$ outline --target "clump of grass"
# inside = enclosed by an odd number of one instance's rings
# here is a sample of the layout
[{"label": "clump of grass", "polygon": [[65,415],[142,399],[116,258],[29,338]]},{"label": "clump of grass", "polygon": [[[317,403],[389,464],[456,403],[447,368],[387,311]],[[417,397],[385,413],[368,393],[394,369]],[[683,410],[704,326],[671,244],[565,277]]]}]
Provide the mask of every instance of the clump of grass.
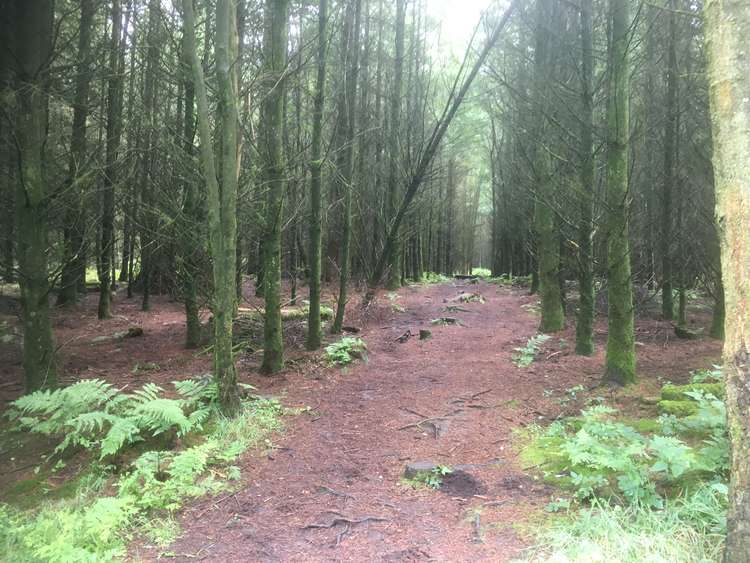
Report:
[{"label": "clump of grass", "polygon": [[689,495],[669,501],[663,510],[656,511],[640,505],[624,507],[606,500],[595,500],[592,506],[556,520],[542,535],[538,543],[524,561],[540,563],[587,562],[606,562],[629,563],[658,562],[703,563],[720,560],[724,537],[726,498],[725,489],[706,484]]}]

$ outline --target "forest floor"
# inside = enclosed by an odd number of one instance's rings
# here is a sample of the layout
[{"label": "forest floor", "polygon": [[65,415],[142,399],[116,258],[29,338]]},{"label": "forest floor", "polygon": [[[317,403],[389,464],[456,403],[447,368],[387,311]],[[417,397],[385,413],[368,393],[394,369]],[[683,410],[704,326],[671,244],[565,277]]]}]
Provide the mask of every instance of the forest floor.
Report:
[{"label": "forest floor", "polygon": [[[198,500],[180,512],[181,539],[167,548],[155,548],[136,540],[129,551],[135,560],[152,561],[167,555],[171,561],[502,561],[518,557],[531,542],[553,490],[533,477],[533,468],[524,467],[518,455],[522,427],[578,412],[592,394],[635,416],[652,411],[637,398],[656,394],[665,381],[685,382],[691,369],[708,367],[720,357],[720,343],[707,338],[696,341],[676,340],[669,323],[642,317],[637,323],[639,386],[622,390],[597,387],[602,373],[606,335],[606,318],[596,324],[597,355],[587,359],[573,354],[574,330],[571,326],[548,341],[529,368],[520,368],[513,363],[514,348],[523,347],[538,327],[537,298],[524,290],[485,283],[465,286],[460,283],[405,287],[394,294],[380,294],[376,305],[365,311],[353,300],[348,324],[356,324],[368,348],[368,361],[341,368],[325,366],[319,355],[297,349],[289,354],[288,368],[276,378],[257,376],[258,355],[248,355],[238,362],[240,380],[255,386],[258,394],[278,396],[286,407],[310,407],[301,415],[286,417],[286,430],[273,438],[273,447],[240,459],[242,482],[232,494]],[[74,310],[55,312],[54,327],[68,380],[99,377],[134,388],[150,380],[163,384],[210,371],[210,357],[183,350],[184,318],[180,304],[156,297],[152,312],[139,312],[137,300],[116,300],[116,319],[97,322],[94,294]],[[423,461],[454,468],[440,489],[415,488],[403,479],[405,464]],[[7,401],[21,393],[20,358],[9,343],[0,343],[0,399]],[[12,458],[0,476],[0,491],[29,470],[27,455]],[[96,340],[97,336],[113,334],[135,324],[144,328],[144,337]],[[479,292],[486,302],[457,303],[454,298],[461,292]],[[430,320],[446,316],[459,318],[460,326],[434,326]],[[700,310],[693,318],[697,326],[704,326],[711,318]],[[431,330],[432,338],[419,340],[419,329]],[[402,343],[397,340],[409,330],[414,335]],[[445,312],[449,305],[459,306],[463,311]]]}]

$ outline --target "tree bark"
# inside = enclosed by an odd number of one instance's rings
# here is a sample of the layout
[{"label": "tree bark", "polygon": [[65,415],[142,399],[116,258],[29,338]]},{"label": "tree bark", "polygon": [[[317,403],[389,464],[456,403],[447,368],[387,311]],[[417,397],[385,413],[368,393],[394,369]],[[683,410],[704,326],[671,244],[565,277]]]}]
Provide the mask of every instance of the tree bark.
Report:
[{"label": "tree bark", "polygon": [[81,0],[81,12],[78,33],[78,62],[73,109],[73,121],[71,139],[71,149],[66,186],[66,206],[64,232],[64,259],[57,305],[74,304],[78,298],[78,289],[84,280],[79,279],[81,271],[85,271],[85,266],[81,268],[84,240],[84,221],[81,183],[86,181],[83,176],[86,153],[86,132],[89,94],[91,78],[91,61],[90,48],[92,27],[96,6],[93,0]]},{"label": "tree bark", "polygon": [[551,35],[550,24],[553,17],[553,0],[537,0],[537,13],[534,64],[535,117],[534,154],[535,197],[534,214],[534,225],[537,242],[539,292],[541,300],[541,319],[539,331],[544,332],[555,332],[564,328],[564,317],[558,277],[560,262],[558,234],[555,224],[555,217],[553,208],[554,188],[549,151],[544,144],[545,120],[548,113],[550,60],[551,56],[550,43]]},{"label": "tree bark", "polygon": [[[395,43],[394,75],[390,103],[390,138],[388,144],[387,216],[387,222],[392,225],[396,216],[400,198],[398,176],[399,160],[401,153],[399,144],[401,99],[402,95],[405,23],[405,0],[396,0],[396,20]],[[389,268],[388,289],[396,289],[401,286],[401,250],[402,244],[400,230],[396,230],[394,239],[389,248],[388,263]]]},{"label": "tree bark", "polygon": [[[672,196],[675,180],[675,150],[677,134],[677,109],[676,105],[677,87],[677,69],[675,15],[674,11],[669,11],[668,16],[667,79],[665,132],[664,137],[664,177],[661,198],[661,231],[660,248],[662,263],[662,316],[666,321],[674,318],[672,259],[671,252],[673,231],[672,226]],[[675,6],[673,0],[669,0],[669,7],[673,10]]]},{"label": "tree bark", "polygon": [[310,170],[311,174],[310,187],[309,254],[309,266],[310,270],[309,285],[309,305],[308,328],[306,346],[308,350],[320,349],[321,341],[320,299],[322,241],[321,240],[321,198],[322,132],[326,72],[326,49],[327,11],[328,0],[320,0],[318,11],[318,34],[317,73],[315,89]]},{"label": "tree bark", "polygon": [[220,401],[225,412],[232,414],[239,406],[239,395],[232,349],[232,322],[235,304],[237,161],[238,113],[235,81],[231,70],[236,54],[235,32],[236,26],[233,0],[218,0],[216,10],[216,64],[219,91],[221,98],[222,123],[221,186],[218,179],[209,122],[209,106],[201,61],[198,57],[195,36],[195,21],[192,0],[183,0],[183,9],[186,47],[192,67],[195,88],[201,159],[207,190],[209,239],[213,263],[214,292],[213,301],[214,347],[213,352],[214,376],[219,386]]},{"label": "tree bark", "polygon": [[268,375],[280,371],[283,366],[283,341],[281,311],[281,234],[283,213],[284,171],[282,140],[284,88],[286,81],[283,74],[286,66],[288,0],[266,0],[263,48],[263,80],[266,87],[261,109],[262,122],[261,143],[264,170],[263,175],[266,187],[265,225],[265,235],[263,243],[263,275],[265,304],[264,345],[261,372]]},{"label": "tree bark", "polygon": [[117,181],[118,157],[122,128],[122,77],[119,52],[121,45],[122,21],[122,13],[120,0],[113,0],[111,12],[112,26],[110,41],[109,66],[109,76],[107,90],[106,160],[102,190],[102,204],[103,208],[99,254],[100,269],[99,274],[100,288],[98,310],[99,319],[111,319],[111,269],[112,247],[114,243],[114,229],[115,201],[114,192]]},{"label": "tree bark", "polygon": [[18,152],[18,179],[16,193],[17,246],[24,338],[23,361],[26,391],[56,386],[56,372],[53,337],[49,314],[49,286],[47,255],[47,208],[50,196],[44,172],[44,149],[47,119],[46,96],[46,78],[51,52],[51,30],[53,18],[53,3],[49,0],[15,0],[15,51],[14,55],[16,80],[15,139]]},{"label": "tree bark", "polygon": [[628,172],[629,106],[629,57],[628,53],[630,37],[629,0],[610,0],[611,40],[609,57],[610,79],[607,107],[607,185],[606,196],[607,214],[606,219],[608,290],[608,332],[605,380],[622,385],[633,383],[636,378],[636,365],[634,331],[634,317],[630,257],[628,220],[629,210]]},{"label": "tree bark", "polygon": [[592,31],[593,11],[593,0],[581,0],[580,16],[582,57],[581,62],[582,109],[581,128],[581,152],[580,175],[581,186],[580,217],[578,241],[579,247],[579,261],[578,265],[580,298],[576,322],[576,354],[588,356],[594,352],[593,327],[595,309],[594,304],[593,256],[592,249],[594,182],[593,131],[593,95],[592,91],[593,47]]},{"label": "tree bark", "polygon": [[750,36],[750,5],[744,0],[707,0],[705,7],[709,86],[714,152],[713,156],[717,201],[717,214],[720,231],[722,268],[727,315],[725,324],[724,361],[728,426],[731,443],[731,474],[726,539],[724,557],[725,563],[743,563],[750,560],[750,424],[750,308],[750,173],[747,165],[750,160],[750,61],[746,39]]},{"label": "tree bark", "polygon": [[339,264],[339,289],[337,307],[331,332],[335,334],[340,333],[342,329],[347,299],[347,285],[349,281],[351,261],[350,253],[351,239],[353,176],[353,151],[356,127],[356,106],[357,84],[359,57],[359,39],[361,16],[361,0],[354,0],[354,5],[348,6],[347,22],[346,26],[348,38],[344,41],[348,60],[345,81],[345,87],[342,94],[344,98],[341,106],[344,110],[344,138],[345,144],[342,154],[341,167],[336,176],[337,180],[341,182],[341,189],[344,194],[341,241],[341,250]]}]

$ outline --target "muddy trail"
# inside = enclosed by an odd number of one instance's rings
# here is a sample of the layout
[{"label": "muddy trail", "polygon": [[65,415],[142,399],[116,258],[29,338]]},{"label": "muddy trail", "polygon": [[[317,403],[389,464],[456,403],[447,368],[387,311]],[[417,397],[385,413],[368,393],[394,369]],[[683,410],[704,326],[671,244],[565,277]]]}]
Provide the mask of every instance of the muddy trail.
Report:
[{"label": "muddy trail", "polygon": [[[547,343],[537,362],[522,370],[512,362],[513,351],[537,331],[538,317],[532,310],[536,300],[524,291],[483,284],[467,286],[456,284],[409,287],[389,296],[394,313],[362,327],[361,335],[369,347],[369,361],[344,369],[301,370],[276,378],[250,378],[261,394],[280,396],[286,405],[310,407],[308,412],[287,420],[287,430],[275,440],[272,450],[243,458],[243,484],[235,494],[200,501],[181,514],[182,538],[166,550],[139,546],[132,554],[148,561],[166,552],[176,561],[500,561],[515,558],[530,541],[529,515],[535,514],[548,502],[553,491],[528,475],[514,446],[514,429],[535,422],[546,423],[566,410],[573,413],[582,406],[565,393],[570,388],[592,388],[599,381],[604,334],[597,330],[599,352],[594,358],[580,358],[569,353],[570,329]],[[680,363],[696,363],[696,355],[717,355],[716,345],[707,343],[686,353],[681,341],[667,352],[659,327],[641,327],[641,354],[661,361],[645,369],[687,373]],[[411,487],[402,479],[406,464],[428,462],[454,468],[439,490]],[[457,294],[479,292],[486,302],[455,303]],[[459,325],[432,325],[431,320],[447,315],[459,318]],[[431,330],[432,338],[419,340],[419,329]],[[460,311],[445,313],[449,305],[459,305]],[[398,339],[409,330],[414,336]]]}]

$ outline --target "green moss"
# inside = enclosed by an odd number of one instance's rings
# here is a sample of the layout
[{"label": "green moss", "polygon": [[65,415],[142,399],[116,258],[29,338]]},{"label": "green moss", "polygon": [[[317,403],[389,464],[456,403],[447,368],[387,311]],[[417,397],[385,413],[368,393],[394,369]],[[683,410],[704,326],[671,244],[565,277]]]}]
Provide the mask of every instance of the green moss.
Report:
[{"label": "green moss", "polygon": [[661,400],[658,404],[661,413],[676,415],[678,417],[683,417],[692,415],[697,413],[698,407],[694,401],[690,400]]},{"label": "green moss", "polygon": [[662,388],[661,395],[661,399],[668,401],[681,401],[692,400],[684,393],[699,391],[713,395],[718,398],[724,398],[724,385],[721,383],[694,383],[685,385],[666,385]]},{"label": "green moss", "polygon": [[649,418],[637,419],[639,418],[621,418],[623,419],[618,419],[618,421],[632,428],[640,433],[657,433],[661,432],[661,424],[657,419]]}]

